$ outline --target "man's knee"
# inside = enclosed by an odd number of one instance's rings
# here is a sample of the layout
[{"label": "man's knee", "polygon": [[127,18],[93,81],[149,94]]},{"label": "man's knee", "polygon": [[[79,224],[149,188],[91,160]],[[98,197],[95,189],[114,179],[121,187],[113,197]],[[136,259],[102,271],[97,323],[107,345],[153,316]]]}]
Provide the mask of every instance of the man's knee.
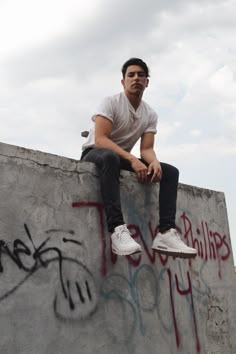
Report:
[{"label": "man's knee", "polygon": [[99,151],[99,156],[100,164],[113,166],[113,167],[118,165],[119,167],[120,163],[120,159],[118,155],[110,149],[100,148]]},{"label": "man's knee", "polygon": [[169,164],[163,163],[161,163],[162,171],[163,171],[163,175],[170,176],[172,176],[178,179],[179,177],[179,170],[174,166]]},{"label": "man's knee", "polygon": [[177,177],[179,177],[179,170],[174,166],[170,165],[171,169],[171,173]]}]

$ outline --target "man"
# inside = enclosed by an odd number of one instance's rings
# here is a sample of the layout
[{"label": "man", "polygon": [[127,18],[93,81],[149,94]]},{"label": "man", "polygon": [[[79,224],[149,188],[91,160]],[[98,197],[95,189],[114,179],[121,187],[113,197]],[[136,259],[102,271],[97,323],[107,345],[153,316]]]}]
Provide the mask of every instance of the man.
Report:
[{"label": "man", "polygon": [[[160,183],[159,202],[160,217],[158,234],[153,241],[152,249],[160,253],[172,255],[184,258],[192,258],[196,256],[196,250],[185,245],[175,228],[175,223],[177,192],[179,172],[174,166],[159,162],[154,151],[154,135],[156,134],[157,114],[142,98],[144,92],[149,82],[149,70],[145,62],[138,58],[131,58],[123,65],[122,70],[123,77],[121,81],[124,90],[119,94],[105,98],[92,119],[95,124],[95,130],[90,130],[88,141],[83,145],[82,160],[94,162],[98,168],[101,191],[107,219],[108,230],[111,232],[112,250],[116,255],[129,255],[142,251],[141,247],[132,237],[124,221],[121,207],[119,179],[121,169],[135,172],[140,183]],[[130,153],[133,147],[140,137],[141,139],[140,148],[141,160]]]}]

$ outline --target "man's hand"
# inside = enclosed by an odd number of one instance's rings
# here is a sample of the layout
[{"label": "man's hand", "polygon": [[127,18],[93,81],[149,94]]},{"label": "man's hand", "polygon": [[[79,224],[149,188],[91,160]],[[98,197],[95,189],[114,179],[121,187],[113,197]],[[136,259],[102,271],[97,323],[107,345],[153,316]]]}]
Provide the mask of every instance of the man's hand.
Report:
[{"label": "man's hand", "polygon": [[147,172],[148,179],[150,182],[151,183],[156,183],[160,181],[162,177],[162,171],[160,163],[158,160],[155,160],[149,165],[148,170],[148,174]]},{"label": "man's hand", "polygon": [[148,167],[139,160],[139,159],[136,158],[131,161],[131,165],[133,169],[137,175],[138,181],[141,183],[156,183],[160,181],[162,177],[162,171],[160,163],[158,160],[154,160]]},{"label": "man's hand", "polygon": [[144,164],[137,158],[136,158],[131,161],[131,165],[133,169],[137,175],[138,181],[141,183],[145,183],[147,181],[148,175],[148,167]]},{"label": "man's hand", "polygon": [[147,182],[152,183],[156,183],[160,181],[162,177],[162,171],[160,163],[157,158],[154,149],[154,133],[149,132],[145,133],[144,133],[141,139],[141,147],[140,145],[141,158],[149,163],[148,170],[147,178]]}]

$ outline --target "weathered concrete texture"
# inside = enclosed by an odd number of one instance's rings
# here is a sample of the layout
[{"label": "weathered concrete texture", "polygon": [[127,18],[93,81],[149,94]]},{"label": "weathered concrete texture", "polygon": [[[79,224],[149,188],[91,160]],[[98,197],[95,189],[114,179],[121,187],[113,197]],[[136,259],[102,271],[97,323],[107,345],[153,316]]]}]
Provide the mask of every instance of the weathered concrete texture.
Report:
[{"label": "weathered concrete texture", "polygon": [[0,239],[1,251],[0,268],[1,274],[0,301],[0,353],[41,354],[45,353],[126,354],[214,353],[223,354],[236,353],[236,325],[235,276],[224,194],[179,184],[177,224],[187,243],[198,248],[198,255],[194,262],[156,255],[150,250],[151,242],[158,229],[158,186],[143,186],[138,184],[134,174],[123,172],[121,178],[122,199],[126,220],[132,233],[143,247],[142,255],[118,258],[111,253],[109,235],[106,229],[104,213],[94,165],[0,143]]}]

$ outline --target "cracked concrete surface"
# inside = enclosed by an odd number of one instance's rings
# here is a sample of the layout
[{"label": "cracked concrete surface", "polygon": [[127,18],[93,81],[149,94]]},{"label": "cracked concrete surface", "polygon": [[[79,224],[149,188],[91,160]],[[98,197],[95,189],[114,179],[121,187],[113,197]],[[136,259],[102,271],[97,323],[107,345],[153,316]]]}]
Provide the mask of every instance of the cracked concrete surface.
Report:
[{"label": "cracked concrete surface", "polygon": [[151,243],[158,230],[158,186],[143,186],[137,183],[135,174],[125,171],[121,173],[121,197],[125,219],[133,236],[143,247],[141,255],[117,258],[110,250],[110,236],[106,228],[105,218],[95,166],[89,163],[0,143],[0,324],[1,328],[0,353],[35,354],[54,353],[91,354],[95,353],[134,354],[150,353],[175,354],[199,353],[208,354],[236,354],[236,284],[224,193],[181,184],[178,190],[177,215],[177,227],[186,243],[197,248],[198,256],[192,262],[154,254],[151,249]]}]

